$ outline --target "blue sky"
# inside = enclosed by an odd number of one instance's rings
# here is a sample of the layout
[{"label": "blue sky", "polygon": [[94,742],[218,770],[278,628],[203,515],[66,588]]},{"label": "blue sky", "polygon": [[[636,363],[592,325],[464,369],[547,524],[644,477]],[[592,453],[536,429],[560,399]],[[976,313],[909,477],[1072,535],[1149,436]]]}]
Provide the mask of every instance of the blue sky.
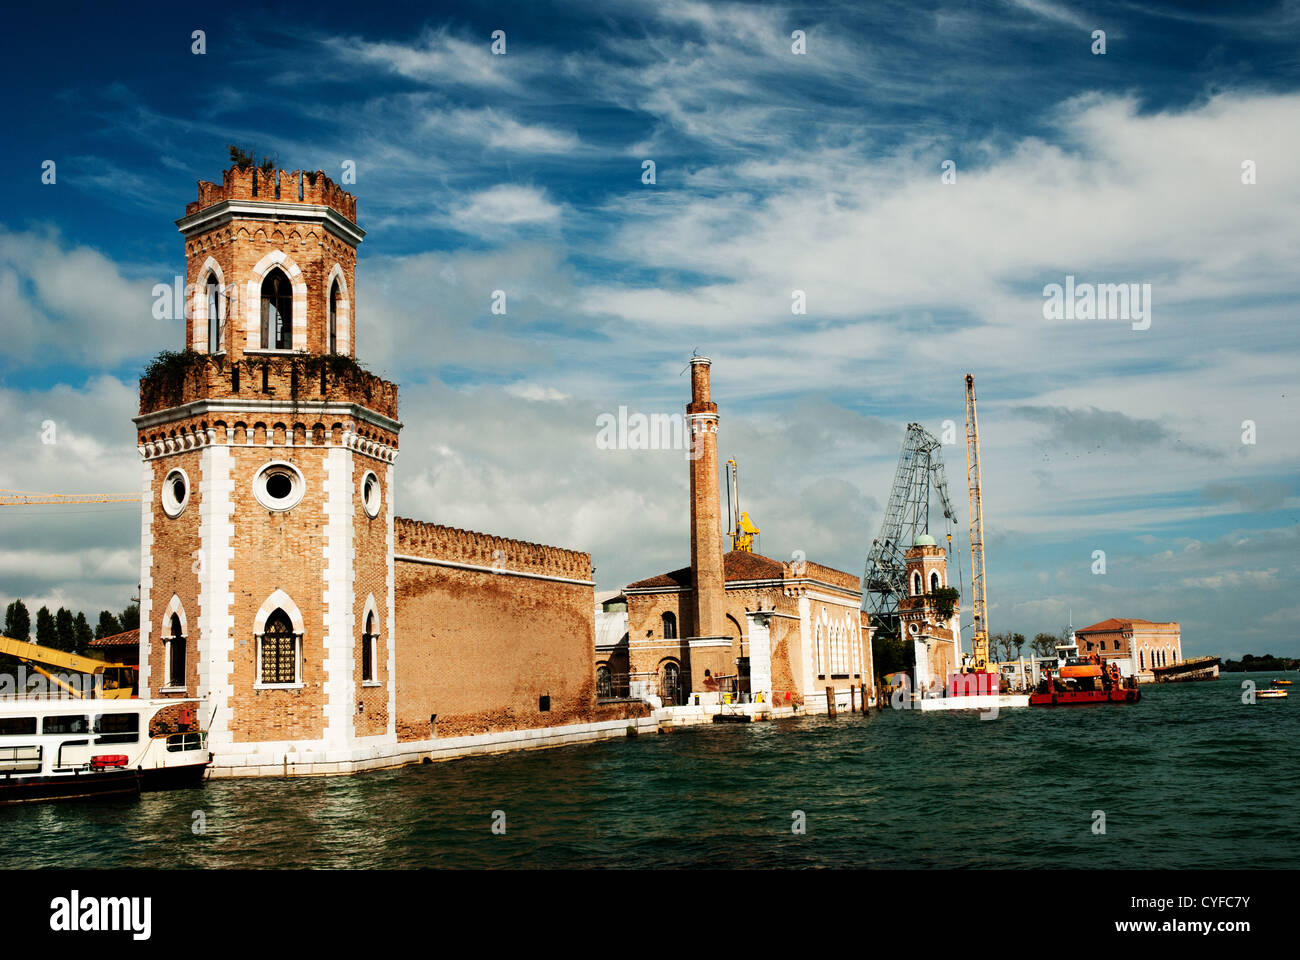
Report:
[{"label": "blue sky", "polygon": [[[685,361],[695,349],[713,358],[722,455],[739,459],[745,503],[773,557],[796,551],[858,573],[877,528],[906,422],[961,421],[963,373],[975,372],[982,409],[991,629],[1032,633],[1119,615],[1181,620],[1189,652],[1297,654],[1297,258],[1300,254],[1300,4],[997,3],[728,4],[611,2],[585,4],[275,5],[194,13],[168,5],[125,12],[86,6],[57,29],[31,9],[12,12],[0,62],[9,137],[0,157],[0,487],[63,492],[135,489],[134,378],[154,352],[181,346],[179,323],[151,320],[151,289],[184,269],[175,223],[200,179],[219,179],[231,141],[335,178],[353,160],[363,242],[357,276],[358,356],[403,386],[400,514],[591,551],[603,589],[683,564],[687,556],[684,465],[674,453],[596,450],[595,417],[618,409],[678,413],[686,399]],[[119,609],[138,579],[138,515],[131,506],[8,509],[0,519],[0,598]],[[1047,321],[1041,289],[1069,274],[1090,282],[1152,284],[1151,329],[1120,320]],[[964,451],[944,449],[965,544]],[[508,291],[508,315],[490,313],[492,290]],[[506,56],[489,52],[492,30],[506,31]],[[791,314],[791,291],[806,291],[808,313]],[[207,53],[191,54],[193,30],[205,30]],[[45,420],[58,424],[57,443],[39,442]],[[791,53],[793,30],[806,32],[806,55]],[[1093,30],[1106,31],[1106,54],[1091,53]],[[41,184],[43,161],[57,163],[57,183]],[[641,183],[642,161],[656,162],[656,184]],[[1094,550],[1106,551],[1107,573],[1092,573]],[[1256,443],[1240,442],[1244,420],[1256,423]],[[956,163],[956,183],[941,182],[943,161]],[[1241,183],[1245,160],[1256,163],[1256,183]]]}]

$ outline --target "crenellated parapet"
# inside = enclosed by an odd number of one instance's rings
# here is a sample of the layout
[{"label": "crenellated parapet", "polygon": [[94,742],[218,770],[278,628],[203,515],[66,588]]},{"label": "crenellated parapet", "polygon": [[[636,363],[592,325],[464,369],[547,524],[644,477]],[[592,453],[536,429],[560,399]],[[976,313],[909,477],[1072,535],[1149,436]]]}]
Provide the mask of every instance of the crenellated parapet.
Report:
[{"label": "crenellated parapet", "polygon": [[356,198],[333,182],[323,171],[279,170],[264,171],[253,165],[243,169],[234,166],[223,172],[223,181],[219,184],[208,181],[198,181],[198,199],[186,205],[186,217],[223,201],[232,200],[251,200],[282,203],[297,203],[328,206],[351,222],[356,222]]},{"label": "crenellated parapet", "polygon": [[353,402],[396,421],[398,412],[398,385],[370,373],[346,356],[305,354],[290,356],[252,355],[234,359],[225,356],[190,352],[160,356],[140,380],[140,416],[197,401],[236,398],[301,405],[310,402]]},{"label": "crenellated parapet", "polygon": [[836,586],[855,593],[860,591],[861,585],[859,578],[852,574],[810,561],[783,561],[783,574],[786,580],[809,579]]},{"label": "crenellated parapet", "polygon": [[436,560],[494,569],[506,572],[528,573],[586,581],[593,580],[593,571],[590,554],[558,547],[511,539],[397,516],[395,520],[396,554],[423,559]]}]

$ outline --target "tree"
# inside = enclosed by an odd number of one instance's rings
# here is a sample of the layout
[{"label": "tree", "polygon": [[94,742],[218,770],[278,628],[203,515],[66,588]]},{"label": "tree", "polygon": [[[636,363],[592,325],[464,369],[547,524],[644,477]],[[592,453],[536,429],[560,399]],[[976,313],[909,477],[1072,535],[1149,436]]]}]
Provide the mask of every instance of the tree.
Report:
[{"label": "tree", "polygon": [[124,632],[117,618],[109,610],[102,610],[99,616],[98,624],[95,630],[95,638],[98,639],[108,636],[112,636]]},{"label": "tree", "polygon": [[121,632],[138,629],[140,624],[139,608],[138,604],[133,603],[124,609],[119,618],[121,628]]},{"label": "tree", "polygon": [[932,591],[931,595],[935,603],[937,617],[944,622],[950,619],[959,599],[959,593],[954,587],[941,587]]},{"label": "tree", "polygon": [[1023,634],[1007,632],[992,634],[989,639],[990,647],[990,654],[994,659],[1005,662],[1019,657],[1021,648],[1025,645],[1025,638]]},{"label": "tree", "polygon": [[56,639],[57,648],[66,652],[75,652],[76,640],[73,614],[68,610],[61,606],[55,615]]},{"label": "tree", "polygon": [[75,641],[74,650],[77,654],[84,654],[88,651],[90,642],[93,637],[93,632],[83,612],[78,612],[73,623]]},{"label": "tree", "polygon": [[39,645],[53,648],[57,648],[57,634],[54,618],[46,606],[42,606],[37,612],[36,623],[36,641]]},{"label": "tree", "polygon": [[872,648],[875,672],[882,677],[891,673],[909,668],[912,664],[913,658],[912,644],[904,642],[902,637],[881,635],[872,638]]},{"label": "tree", "polygon": [[1033,652],[1036,656],[1043,657],[1049,657],[1054,655],[1056,645],[1060,642],[1060,638],[1056,635],[1048,633],[1040,632],[1035,637],[1030,645]]},{"label": "tree", "polygon": [[6,607],[4,633],[8,637],[21,640],[29,640],[31,627],[30,616],[27,608],[21,599],[16,599]]}]

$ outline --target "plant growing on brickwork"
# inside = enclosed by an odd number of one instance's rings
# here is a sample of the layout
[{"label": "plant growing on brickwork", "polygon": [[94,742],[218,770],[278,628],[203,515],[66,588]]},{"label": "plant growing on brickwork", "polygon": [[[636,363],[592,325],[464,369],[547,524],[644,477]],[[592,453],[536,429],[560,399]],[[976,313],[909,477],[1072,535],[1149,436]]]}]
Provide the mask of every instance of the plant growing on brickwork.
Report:
[{"label": "plant growing on brickwork", "polygon": [[148,394],[154,398],[179,399],[188,375],[196,366],[209,360],[208,355],[188,349],[181,351],[163,351],[156,355],[143,372],[142,379]]},{"label": "plant growing on brickwork", "polygon": [[[228,147],[230,161],[242,172],[254,165],[254,155],[231,143]],[[274,158],[264,156],[258,167],[265,175],[269,176],[274,172],[276,162]]]},{"label": "plant growing on brickwork", "polygon": [[952,615],[960,595],[956,588],[947,586],[935,589],[931,595],[934,600],[938,617],[943,620],[949,619]]}]

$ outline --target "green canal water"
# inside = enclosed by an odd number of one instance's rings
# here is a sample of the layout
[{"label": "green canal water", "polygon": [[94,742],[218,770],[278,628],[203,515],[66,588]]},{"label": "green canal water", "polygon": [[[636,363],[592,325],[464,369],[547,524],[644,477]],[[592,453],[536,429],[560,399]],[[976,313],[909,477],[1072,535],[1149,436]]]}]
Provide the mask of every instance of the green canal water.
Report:
[{"label": "green canal water", "polygon": [[[1004,710],[997,719],[901,711],[745,725],[707,726],[583,746],[417,766],[348,777],[208,782],[202,789],[147,795],[139,800],[0,808],[0,867],[259,868],[1072,868],[1293,868],[1300,864],[1294,835],[1300,799],[1296,741],[1300,686],[1288,700],[1243,705],[1241,680],[1253,679],[1263,688],[1274,675],[1232,674],[1213,682],[1146,687],[1137,706]],[[504,811],[505,834],[493,834],[494,811]],[[806,834],[793,833],[795,811],[804,811]],[[1105,834],[1094,833],[1094,811],[1105,812]],[[200,810],[205,832],[193,831]]]}]

